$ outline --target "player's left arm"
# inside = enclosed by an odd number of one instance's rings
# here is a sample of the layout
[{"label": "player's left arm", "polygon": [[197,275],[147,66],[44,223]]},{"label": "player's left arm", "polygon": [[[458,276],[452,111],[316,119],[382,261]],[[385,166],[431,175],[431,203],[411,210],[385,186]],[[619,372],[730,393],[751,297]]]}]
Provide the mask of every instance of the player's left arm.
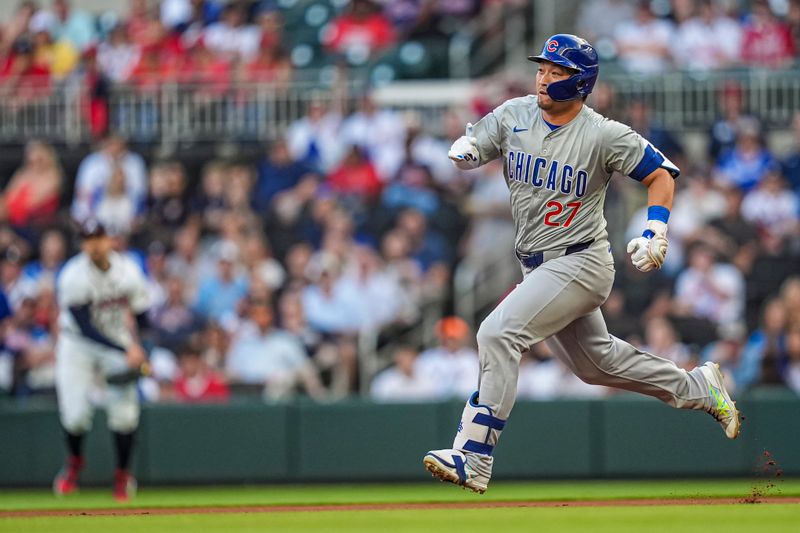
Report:
[{"label": "player's left arm", "polygon": [[131,332],[133,340],[126,353],[129,365],[133,368],[138,368],[146,363],[147,356],[142,344],[142,336],[149,326],[148,314],[151,304],[148,289],[147,282],[143,273],[139,267],[131,261],[129,265],[131,272],[129,279],[131,283],[128,296],[129,300],[130,308],[135,320],[135,326]]},{"label": "player's left arm", "polygon": [[673,209],[672,208],[675,186],[673,177],[666,169],[659,167],[645,178],[641,181],[648,189],[648,207],[653,206],[662,206],[669,210]]},{"label": "player's left arm", "polygon": [[640,270],[646,272],[655,268],[660,269],[665,260],[668,247],[667,232],[667,224],[672,206],[674,194],[674,179],[672,174],[664,168],[659,167],[644,178],[642,182],[648,189],[648,222],[642,236],[632,240],[628,245],[628,252],[635,267]]},{"label": "player's left arm", "polygon": [[628,176],[648,187],[648,220],[647,225],[641,236],[630,241],[627,250],[635,267],[644,272],[661,268],[666,256],[668,245],[666,235],[668,222],[674,194],[674,179],[680,175],[680,170],[676,166],[651,144],[628,126],[614,121],[606,121],[605,126],[605,145],[606,163],[608,171],[616,171]]}]

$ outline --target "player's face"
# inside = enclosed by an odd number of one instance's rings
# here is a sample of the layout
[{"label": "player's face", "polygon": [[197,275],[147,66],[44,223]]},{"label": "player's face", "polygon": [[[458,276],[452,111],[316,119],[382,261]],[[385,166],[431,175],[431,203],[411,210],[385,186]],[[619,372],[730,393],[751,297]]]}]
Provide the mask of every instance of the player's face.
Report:
[{"label": "player's face", "polygon": [[104,263],[108,260],[108,256],[112,249],[112,241],[110,237],[106,236],[96,236],[98,237],[87,238],[82,242],[81,247],[84,253],[96,264]]},{"label": "player's face", "polygon": [[545,111],[553,110],[560,103],[553,100],[548,94],[546,89],[549,84],[563,80],[570,76],[570,72],[562,66],[546,61],[538,63],[539,67],[536,76],[536,90],[538,106]]}]

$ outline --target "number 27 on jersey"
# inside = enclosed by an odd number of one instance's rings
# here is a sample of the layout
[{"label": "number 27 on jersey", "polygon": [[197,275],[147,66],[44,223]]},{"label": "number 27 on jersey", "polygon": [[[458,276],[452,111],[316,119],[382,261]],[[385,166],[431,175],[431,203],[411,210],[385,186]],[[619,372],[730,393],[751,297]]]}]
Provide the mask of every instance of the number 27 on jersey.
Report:
[{"label": "number 27 on jersey", "polygon": [[[569,227],[582,204],[580,201],[571,202],[564,204],[557,201],[549,201],[546,205],[548,210],[545,216],[544,223],[546,226],[557,227]],[[566,219],[561,215],[567,210]]]}]

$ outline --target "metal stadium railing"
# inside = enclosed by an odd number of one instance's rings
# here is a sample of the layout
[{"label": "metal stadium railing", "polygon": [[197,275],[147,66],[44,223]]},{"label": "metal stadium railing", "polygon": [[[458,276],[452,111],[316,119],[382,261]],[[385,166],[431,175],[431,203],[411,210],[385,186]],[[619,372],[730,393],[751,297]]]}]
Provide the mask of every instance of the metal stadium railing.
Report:
[{"label": "metal stadium railing", "polygon": [[0,95],[0,142],[12,144],[21,144],[34,137],[71,144],[79,144],[87,139],[86,122],[83,118],[86,103],[81,97],[81,89],[79,84],[69,84],[47,91],[28,89],[24,83],[14,89],[6,87]]},{"label": "metal stadium railing", "polygon": [[[112,90],[108,100],[108,116],[110,127],[125,134],[135,141],[169,146],[187,142],[262,141],[276,138],[295,120],[303,116],[308,103],[313,99],[325,102],[332,108],[344,111],[351,109],[365,88],[365,82],[343,81],[322,88],[319,83],[297,82],[282,85],[270,84],[181,85],[169,83],[151,87],[119,86]],[[626,74],[604,74],[601,79],[615,89],[614,104],[621,108],[633,97],[644,99],[651,109],[653,118],[668,128],[679,131],[708,129],[718,115],[720,97],[724,88],[735,84],[741,91],[746,111],[761,118],[767,128],[785,128],[800,109],[800,68],[785,70],[762,70],[758,69],[700,73],[674,72],[659,76],[639,77]],[[0,99],[0,143],[20,144],[33,136],[71,146],[92,141],[89,110],[90,98],[81,83],[73,80],[35,97],[22,98],[13,93]],[[421,112],[426,126],[439,128],[437,119],[452,105],[469,101],[470,95],[468,85],[443,81],[428,83],[429,87],[440,87],[419,95],[420,83],[397,82],[380,100],[381,104],[400,109],[412,108]]]},{"label": "metal stadium railing", "polygon": [[110,127],[135,141],[159,143],[165,145],[188,142],[249,141],[262,141],[277,138],[293,122],[303,116],[311,100],[320,102],[330,109],[342,112],[351,107],[362,92],[360,82],[343,83],[334,88],[321,89],[319,84],[296,82],[291,84],[232,84],[227,86],[172,84],[165,84],[147,92],[135,87],[118,87],[112,93],[109,106]]},{"label": "metal stadium railing", "polygon": [[674,72],[659,76],[639,77],[628,74],[601,75],[601,80],[614,88],[616,105],[622,107],[630,98],[637,97],[645,101],[651,110],[652,117],[666,127],[678,131],[707,129],[719,115],[721,95],[724,89],[734,87],[742,93],[744,111],[760,118],[767,128],[783,128],[788,126],[794,114],[800,111],[800,67],[786,70],[755,69],[705,72]]}]

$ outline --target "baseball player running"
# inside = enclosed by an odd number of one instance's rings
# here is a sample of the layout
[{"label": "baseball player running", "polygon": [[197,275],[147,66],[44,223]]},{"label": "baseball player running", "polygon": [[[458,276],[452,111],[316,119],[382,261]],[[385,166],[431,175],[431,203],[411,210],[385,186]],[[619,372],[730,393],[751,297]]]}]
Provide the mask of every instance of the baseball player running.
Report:
[{"label": "baseball player running", "polygon": [[611,386],[653,396],[676,408],[706,410],[720,423],[728,438],[736,438],[740,430],[739,414],[725,387],[719,368],[711,362],[689,371],[678,368],[673,362],[642,351],[609,334],[599,307],[612,289],[614,267],[602,209],[608,183],[614,171],[631,177],[648,187],[648,222],[641,236],[629,242],[627,250],[635,267],[644,272],[662,267],[667,249],[667,227],[678,168],[628,126],[605,118],[583,104],[595,84],[599,69],[595,50],[584,38],[560,33],[547,40],[540,55],[527,58],[538,63],[535,94],[506,101],[473,126],[468,123],[466,134],[455,141],[448,155],[459,169],[471,169],[502,156],[516,230],[515,249],[524,273],[523,281],[484,319],[477,334],[480,363],[478,390],[467,400],[452,448],[427,452],[423,461],[426,468],[436,477],[482,494],[488,487],[493,463],[492,454],[514,404],[521,353],[544,339],[553,351],[574,373],[587,383]]},{"label": "baseball player running", "polygon": [[91,219],[81,226],[82,252],[68,261],[63,268],[57,281],[57,293],[60,310],[59,321],[60,330],[56,350],[56,383],[60,420],[66,435],[68,454],[67,464],[54,479],[53,488],[56,495],[63,495],[77,490],[80,471],[84,467],[83,438],[92,425],[93,411],[90,395],[97,375],[104,377],[107,383],[105,405],[108,415],[108,425],[113,434],[117,457],[117,466],[114,478],[114,497],[124,502],[134,495],[137,483],[129,471],[129,466],[139,415],[136,381],[147,357],[135,332],[144,327],[145,313],[149,306],[147,290],[142,270],[131,260],[112,251],[112,242],[102,225]]}]

